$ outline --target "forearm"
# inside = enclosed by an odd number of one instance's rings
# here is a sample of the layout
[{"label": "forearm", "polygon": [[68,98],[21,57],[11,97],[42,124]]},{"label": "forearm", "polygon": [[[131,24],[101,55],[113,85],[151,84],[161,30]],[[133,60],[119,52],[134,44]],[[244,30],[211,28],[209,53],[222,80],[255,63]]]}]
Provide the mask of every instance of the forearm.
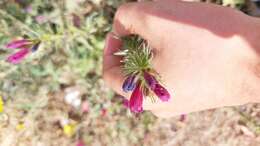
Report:
[{"label": "forearm", "polygon": [[247,31],[245,35],[246,37],[247,43],[249,50],[252,50],[251,58],[250,59],[250,63],[247,64],[247,67],[249,71],[249,76],[247,77],[248,83],[247,85],[243,85],[244,87],[243,92],[248,96],[249,100],[248,102],[253,103],[260,103],[260,19],[258,18],[253,17],[249,17],[249,26],[245,28],[243,28]]}]

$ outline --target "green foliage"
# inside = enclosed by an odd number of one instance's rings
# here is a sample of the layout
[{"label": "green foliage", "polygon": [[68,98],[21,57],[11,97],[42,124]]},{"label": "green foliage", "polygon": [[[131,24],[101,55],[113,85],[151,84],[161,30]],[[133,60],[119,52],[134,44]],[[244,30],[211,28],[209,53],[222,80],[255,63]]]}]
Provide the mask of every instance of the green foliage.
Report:
[{"label": "green foliage", "polygon": [[120,54],[124,56],[124,59],[122,60],[124,64],[123,68],[126,75],[133,74],[144,71],[145,70],[151,69],[151,63],[152,55],[151,50],[148,44],[142,39],[137,36],[129,36],[131,37],[126,37],[123,39],[124,45],[122,49],[119,53],[118,51],[115,55],[120,55]]}]

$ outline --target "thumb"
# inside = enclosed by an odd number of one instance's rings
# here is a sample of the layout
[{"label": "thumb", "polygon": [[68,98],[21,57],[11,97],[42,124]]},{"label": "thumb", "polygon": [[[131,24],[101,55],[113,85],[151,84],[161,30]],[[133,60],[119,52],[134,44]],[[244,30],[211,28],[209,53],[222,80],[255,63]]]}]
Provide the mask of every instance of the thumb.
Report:
[{"label": "thumb", "polygon": [[107,85],[117,92],[119,94],[126,97],[129,97],[128,94],[124,93],[121,87],[123,83],[124,78],[122,69],[121,68],[121,62],[120,62],[122,58],[118,56],[115,56],[114,53],[118,51],[121,47],[122,45],[122,41],[116,35],[112,33],[108,33],[106,39],[106,43],[103,54],[103,77]]}]

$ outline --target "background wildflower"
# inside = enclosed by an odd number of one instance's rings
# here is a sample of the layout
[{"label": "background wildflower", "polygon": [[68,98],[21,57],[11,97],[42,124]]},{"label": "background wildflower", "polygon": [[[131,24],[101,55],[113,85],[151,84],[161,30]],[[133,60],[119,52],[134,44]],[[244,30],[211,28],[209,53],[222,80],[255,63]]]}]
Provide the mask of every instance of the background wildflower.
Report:
[{"label": "background wildflower", "polygon": [[26,39],[22,39],[20,40],[16,40],[12,41],[6,45],[6,48],[16,49],[19,48],[24,48],[29,45],[32,44],[32,41]]},{"label": "background wildflower", "polygon": [[80,141],[77,141],[76,146],[85,146],[84,142],[82,140],[78,140]]},{"label": "background wildflower", "polygon": [[0,112],[1,114],[4,110],[4,104],[2,96],[0,96]]},{"label": "background wildflower", "polygon": [[46,16],[40,15],[39,15],[35,17],[36,22],[40,24],[46,23],[47,21],[47,20]]},{"label": "background wildflower", "polygon": [[25,127],[24,123],[20,123],[16,125],[16,130],[19,131],[26,129],[25,128]]},{"label": "background wildflower", "polygon": [[73,136],[75,134],[76,130],[75,127],[76,129],[76,125],[74,124],[66,124],[65,126],[64,124],[63,130],[64,134],[69,137]]},{"label": "background wildflower", "polygon": [[85,113],[89,112],[89,105],[88,101],[83,101],[81,106],[81,110],[84,114]]},{"label": "background wildflower", "polygon": [[135,84],[136,80],[135,82],[135,75],[131,75],[127,77],[124,82],[122,88],[124,92],[132,91],[135,87],[136,82]]},{"label": "background wildflower", "polygon": [[30,52],[33,52],[37,50],[38,49],[41,42],[36,40],[20,39],[22,40],[18,40],[12,41],[6,45],[6,48],[18,49],[20,50],[14,53],[7,57],[6,61],[13,64],[17,64],[21,62]]},{"label": "background wildflower", "polygon": [[28,48],[24,48],[15,53],[11,55],[7,58],[7,62],[14,64],[17,64],[21,62],[26,56],[29,52],[29,49]]},{"label": "background wildflower", "polygon": [[73,25],[78,28],[80,28],[81,24],[81,19],[77,14],[73,13],[72,16]]}]

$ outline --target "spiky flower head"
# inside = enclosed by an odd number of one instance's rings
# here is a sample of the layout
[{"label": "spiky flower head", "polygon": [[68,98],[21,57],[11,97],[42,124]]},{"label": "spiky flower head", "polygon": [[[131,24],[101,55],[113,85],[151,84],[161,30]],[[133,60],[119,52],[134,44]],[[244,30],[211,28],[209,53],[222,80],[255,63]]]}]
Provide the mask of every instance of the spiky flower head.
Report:
[{"label": "spiky flower head", "polygon": [[123,46],[119,52],[115,53],[115,55],[119,55],[123,57],[122,61],[123,65],[122,67],[126,78],[124,82],[122,87],[123,91],[127,92],[129,91],[133,91],[129,102],[129,106],[130,110],[134,113],[138,113],[143,111],[142,105],[144,97],[149,97],[154,100],[154,96],[156,96],[163,101],[167,101],[170,99],[170,95],[168,91],[159,83],[160,77],[158,73],[153,69],[152,65],[152,61],[153,55],[152,50],[148,42],[135,35],[133,36],[129,36],[122,38],[123,42]]}]

